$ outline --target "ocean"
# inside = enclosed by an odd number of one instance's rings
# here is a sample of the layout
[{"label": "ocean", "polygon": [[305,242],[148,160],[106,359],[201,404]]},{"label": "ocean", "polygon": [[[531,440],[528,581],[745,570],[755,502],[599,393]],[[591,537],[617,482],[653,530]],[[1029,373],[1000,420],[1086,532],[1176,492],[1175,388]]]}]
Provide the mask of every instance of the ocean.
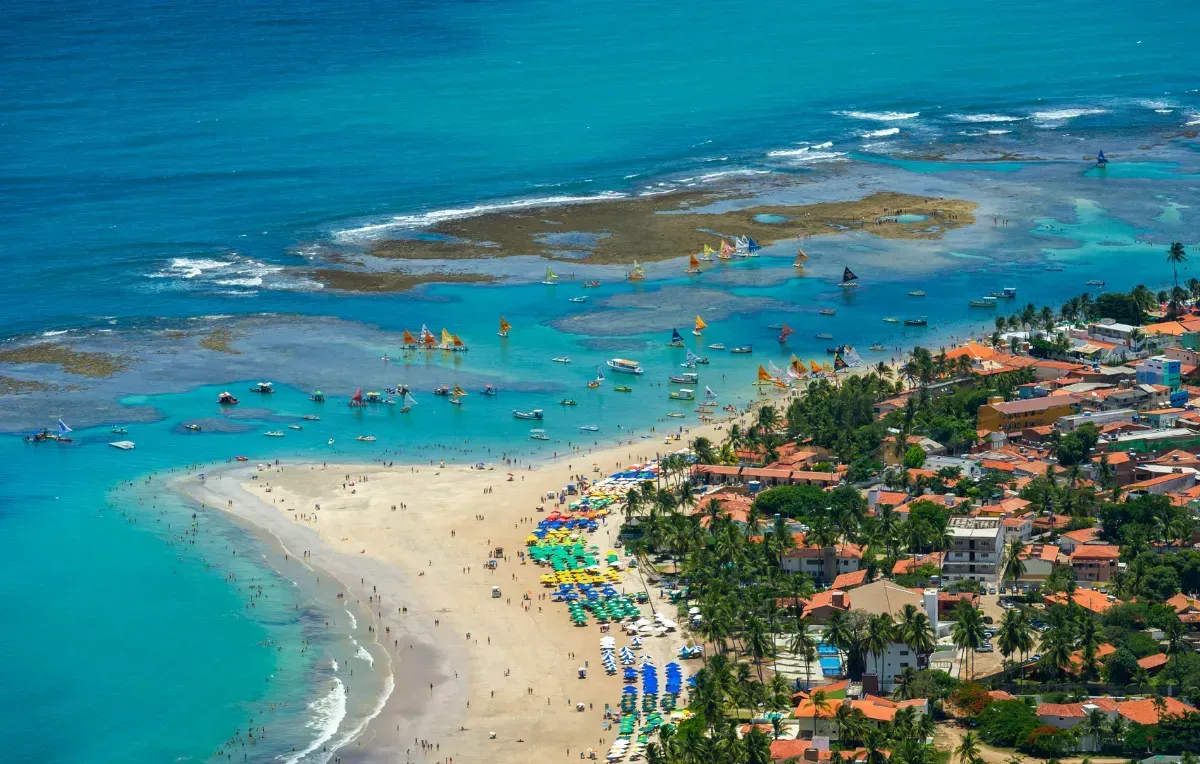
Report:
[{"label": "ocean", "polygon": [[[1195,6],[1157,0],[1132,6],[1107,0],[977,5],[943,2],[690,3],[406,2],[356,4],[204,1],[185,4],[15,0],[0,27],[0,217],[3,227],[0,334],[6,340],[42,335],[141,354],[131,372],[41,401],[37,395],[0,396],[0,520],[4,666],[0,670],[0,759],[84,764],[227,760],[226,742],[265,720],[271,736],[244,751],[248,760],[282,760],[370,713],[371,702],[344,704],[332,666],[357,632],[347,618],[330,635],[311,629],[330,609],[317,588],[280,577],[264,539],[156,489],[169,471],[233,458],[363,458],[490,460],[502,453],[544,457],[580,440],[579,424],[638,430],[673,428],[664,377],[682,359],[664,344],[674,326],[701,355],[709,342],[756,345],[752,362],[714,353],[700,378],[730,402],[746,402],[756,363],[827,357],[828,345],[850,342],[871,362],[918,343],[935,346],[989,326],[993,316],[966,308],[967,297],[1017,285],[1020,303],[1055,304],[1100,278],[1112,288],[1170,283],[1162,245],[1177,238],[1195,246],[1200,151],[1186,132],[1200,124]],[[875,188],[981,200],[980,225],[934,242],[880,241],[861,231],[811,241],[810,278],[794,278],[789,244],[695,281],[660,263],[637,288],[609,279],[579,307],[565,284],[438,285],[403,295],[332,295],[295,269],[437,218],[539,199],[624,198],[733,180],[794,180],[795,188],[763,187],[766,199],[852,198]],[[448,325],[473,345],[467,355],[400,360],[395,332]],[[355,386],[376,389],[409,382],[420,401],[410,416],[382,407],[350,416],[343,403]],[[649,368],[630,395],[584,388],[602,358],[631,354]],[[224,321],[239,327],[241,354],[217,359],[171,343]],[[322,419],[277,441],[262,435],[314,410],[306,394],[318,386],[331,394]],[[62,417],[77,429],[74,445],[24,444],[18,436]],[[509,412],[538,406],[555,441],[538,450]],[[472,394],[460,412],[440,405],[429,389],[459,380]],[[261,378],[281,383],[271,401],[250,400],[246,387]],[[832,285],[848,261],[864,284],[854,295]],[[221,415],[213,401],[226,388],[244,400],[236,416]],[[119,423],[139,445],[132,453],[104,447]],[[1079,161],[1103,147],[1115,160],[1104,176]],[[767,327],[787,321],[798,333],[785,349]],[[686,333],[698,312],[711,324],[702,341]],[[881,321],[921,315],[929,328],[903,328]],[[500,314],[516,326],[508,342],[494,338]],[[476,392],[489,382],[503,391],[491,402]],[[320,747],[297,760],[325,761]]]}]

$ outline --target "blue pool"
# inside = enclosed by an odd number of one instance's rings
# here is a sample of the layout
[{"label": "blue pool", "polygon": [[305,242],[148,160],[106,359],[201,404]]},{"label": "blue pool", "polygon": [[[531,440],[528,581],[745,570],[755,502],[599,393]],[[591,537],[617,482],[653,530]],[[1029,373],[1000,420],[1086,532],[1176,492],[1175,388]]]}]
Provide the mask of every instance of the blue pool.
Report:
[{"label": "blue pool", "polygon": [[818,660],[822,670],[822,674],[827,676],[834,675],[840,675],[842,672],[842,662],[840,658],[834,657],[823,657]]}]

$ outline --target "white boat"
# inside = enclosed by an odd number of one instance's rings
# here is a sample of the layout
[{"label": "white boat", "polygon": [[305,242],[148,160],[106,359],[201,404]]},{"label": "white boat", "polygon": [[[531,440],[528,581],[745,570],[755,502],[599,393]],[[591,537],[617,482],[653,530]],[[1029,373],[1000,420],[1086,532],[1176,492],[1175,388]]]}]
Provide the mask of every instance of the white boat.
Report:
[{"label": "white boat", "polygon": [[1091,286],[1098,286],[1102,287],[1105,286],[1105,280],[1094,279],[1086,281],[1086,285]]},{"label": "white boat", "polygon": [[127,434],[127,428],[117,426],[113,426],[110,433],[117,434]]},{"label": "white boat", "polygon": [[530,439],[544,440],[548,441],[550,439],[545,430],[541,429],[531,429],[530,432]]},{"label": "white boat", "polygon": [[557,284],[558,276],[553,271],[551,267],[547,266],[545,277],[541,283],[548,285],[553,285]]},{"label": "white boat", "polygon": [[189,423],[184,425],[185,429],[198,432],[201,431],[201,426],[193,423]]},{"label": "white boat", "polygon": [[295,430],[302,430],[302,426],[297,424],[292,424],[287,426],[290,427],[288,428]]},{"label": "white boat", "polygon": [[578,296],[576,297],[569,298],[569,301],[575,303],[585,303],[588,297],[584,296]]},{"label": "white boat", "polygon": [[515,418],[529,420],[542,420],[544,416],[543,410],[539,409],[534,409],[530,411],[513,410],[511,415]]},{"label": "white boat", "polygon": [[582,425],[578,427],[582,431],[595,432],[600,430],[599,425]]},{"label": "white boat", "polygon": [[273,437],[284,437],[284,433],[281,431],[269,431],[263,434],[266,436]]},{"label": "white boat", "polygon": [[328,440],[328,445],[332,446],[334,443],[334,438],[330,437]]},{"label": "white boat", "polygon": [[356,440],[360,442],[375,442],[376,440],[375,436],[367,435],[361,435],[356,437]]},{"label": "white boat", "polygon": [[708,346],[709,349],[718,350],[725,350],[725,345],[721,343],[713,343]]},{"label": "white boat", "polygon": [[644,373],[644,369],[635,361],[618,358],[612,358],[606,362],[607,366],[614,371],[629,374],[640,375]]},{"label": "white boat", "polygon": [[552,359],[553,362],[562,363],[571,363],[570,357],[566,356],[559,356],[561,357],[556,357]]},{"label": "white boat", "polygon": [[320,421],[320,416],[314,414],[304,415],[303,419],[307,421]]},{"label": "white boat", "polygon": [[249,389],[253,392],[269,394],[274,392],[273,386],[271,382],[260,381]]},{"label": "white boat", "polygon": [[108,445],[121,450],[133,450],[135,447],[135,443],[127,440],[111,442]]},{"label": "white boat", "polygon": [[669,376],[669,381],[680,384],[696,384],[698,381],[698,373],[681,373],[683,374]]}]

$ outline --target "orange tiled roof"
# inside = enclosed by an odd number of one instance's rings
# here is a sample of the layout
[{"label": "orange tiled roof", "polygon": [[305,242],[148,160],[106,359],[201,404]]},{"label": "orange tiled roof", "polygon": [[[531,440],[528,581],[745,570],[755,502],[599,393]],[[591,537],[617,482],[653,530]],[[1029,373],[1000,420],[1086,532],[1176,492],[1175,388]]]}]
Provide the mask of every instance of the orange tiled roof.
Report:
[{"label": "orange tiled roof", "polygon": [[1071,718],[1075,717],[1082,718],[1086,716],[1080,703],[1059,704],[1051,703],[1041,703],[1036,710],[1039,717],[1048,716]]},{"label": "orange tiled roof", "polygon": [[1070,539],[1077,544],[1088,544],[1098,538],[1100,532],[1096,527],[1079,529],[1062,534],[1062,537]]},{"label": "orange tiled roof", "polygon": [[1095,544],[1084,544],[1074,548],[1070,555],[1071,561],[1080,560],[1114,560],[1120,557],[1121,548],[1115,545]]},{"label": "orange tiled roof", "polygon": [[857,586],[864,585],[867,571],[864,567],[858,571],[840,574],[836,577],[832,583],[832,588],[835,589],[845,590]]},{"label": "orange tiled roof", "polygon": [[[1159,720],[1159,715],[1152,698],[1130,700],[1117,703],[1117,711],[1123,716],[1132,721],[1145,725],[1156,725]],[[1165,715],[1174,717],[1197,712],[1197,709],[1172,697],[1164,697],[1165,705]]]},{"label": "orange tiled roof", "polygon": [[895,563],[892,570],[892,575],[897,575],[913,573],[920,567],[927,564],[936,566],[940,570],[945,556],[940,552],[925,554],[900,560]]},{"label": "orange tiled roof", "polygon": [[[1110,602],[1105,594],[1096,590],[1088,589],[1076,589],[1071,595],[1070,600],[1086,609],[1096,613],[1105,613],[1115,602]],[[1047,604],[1066,604],[1067,600],[1065,593],[1057,592],[1057,593],[1043,597],[1043,601]]]},{"label": "orange tiled roof", "polygon": [[1143,657],[1137,661],[1138,665],[1148,671],[1159,669],[1165,666],[1169,662],[1169,657],[1165,654],[1160,653]]}]

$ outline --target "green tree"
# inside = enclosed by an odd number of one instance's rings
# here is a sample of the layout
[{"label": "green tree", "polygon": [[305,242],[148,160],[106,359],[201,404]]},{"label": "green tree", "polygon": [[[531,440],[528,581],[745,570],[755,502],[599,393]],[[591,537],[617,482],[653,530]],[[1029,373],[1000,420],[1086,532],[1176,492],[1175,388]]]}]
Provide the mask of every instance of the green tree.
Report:
[{"label": "green tree", "polygon": [[952,614],[951,634],[953,643],[963,654],[962,662],[965,666],[970,658],[970,667],[969,677],[974,677],[974,650],[982,645],[986,640],[985,629],[981,612],[963,599],[955,608]]},{"label": "green tree", "polygon": [[954,749],[954,753],[958,758],[958,764],[982,764],[983,760],[978,737],[974,732],[968,731],[963,736],[958,746]]},{"label": "green tree", "polygon": [[926,453],[919,445],[911,445],[904,453],[902,465],[907,469],[918,469],[922,467],[926,460]]},{"label": "green tree", "polygon": [[1167,260],[1172,266],[1175,287],[1179,288],[1178,274],[1177,270],[1179,264],[1186,262],[1187,258],[1186,252],[1184,246],[1181,242],[1173,242],[1168,249]]}]

